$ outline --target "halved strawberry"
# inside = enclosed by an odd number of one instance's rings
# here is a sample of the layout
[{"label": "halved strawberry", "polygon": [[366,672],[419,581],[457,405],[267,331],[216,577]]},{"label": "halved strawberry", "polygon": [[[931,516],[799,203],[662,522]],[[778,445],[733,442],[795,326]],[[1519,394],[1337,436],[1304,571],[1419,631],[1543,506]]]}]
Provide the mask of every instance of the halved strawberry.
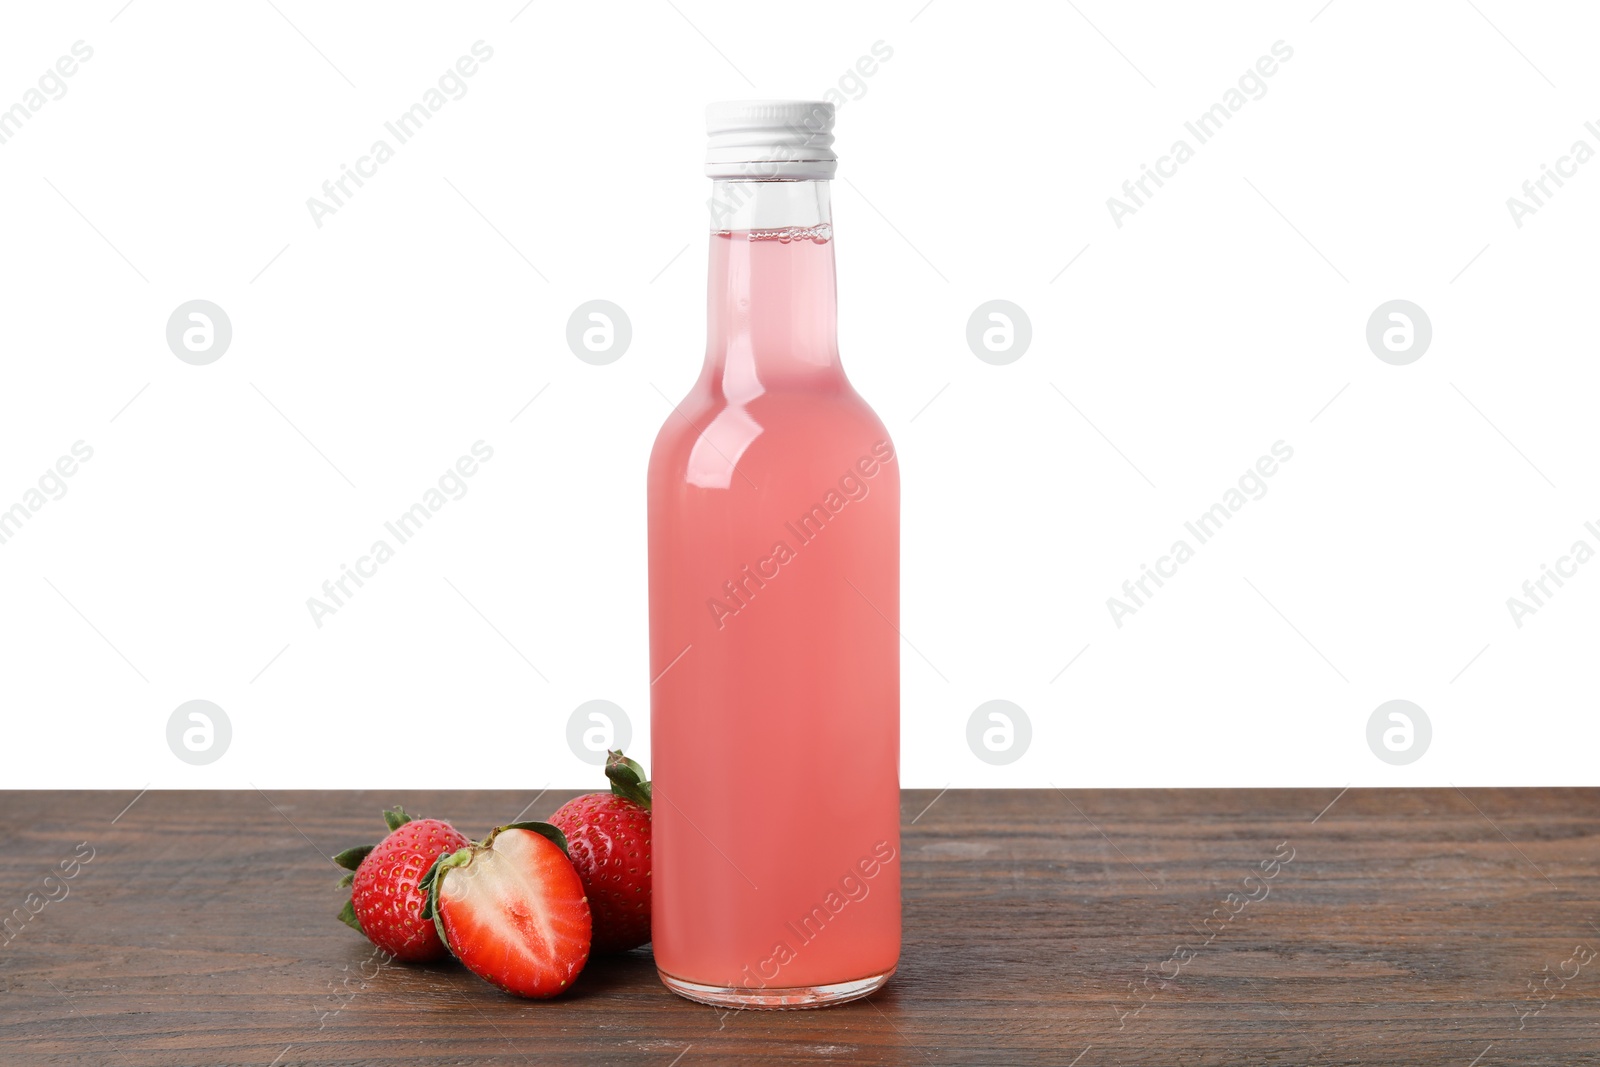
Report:
[{"label": "halved strawberry", "polygon": [[510,993],[526,997],[551,997],[568,988],[586,964],[591,946],[592,920],[582,883],[567,855],[562,831],[545,823],[514,823],[494,830],[485,840],[438,859],[423,877],[423,889],[428,895],[423,914],[432,917],[446,946],[469,970]]},{"label": "halved strawberry", "polygon": [[593,950],[596,954],[623,952],[651,941],[651,787],[641,766],[618,751],[610,752],[604,771],[612,783],[611,792],[582,795],[561,806],[549,820],[564,832],[570,857],[583,882],[593,916],[594,931]]},{"label": "halved strawberry", "polygon": [[447,822],[431,819],[413,819],[398,806],[382,813],[390,832],[379,844],[348,848],[332,859],[350,872],[339,882],[339,886],[353,885],[352,894],[337,917],[399,960],[414,962],[439,958],[446,953],[433,924],[421,915],[426,893],[418,888],[422,875],[438,857],[456,851],[471,842]]}]

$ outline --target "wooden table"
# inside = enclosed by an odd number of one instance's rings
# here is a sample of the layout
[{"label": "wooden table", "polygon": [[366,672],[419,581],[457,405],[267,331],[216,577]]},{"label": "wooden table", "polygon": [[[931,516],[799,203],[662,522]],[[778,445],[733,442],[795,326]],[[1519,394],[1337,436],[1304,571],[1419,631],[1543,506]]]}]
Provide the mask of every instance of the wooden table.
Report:
[{"label": "wooden table", "polygon": [[[905,948],[898,977],[874,999],[824,1011],[725,1013],[673,997],[657,981],[647,950],[590,964],[574,993],[552,1002],[518,1002],[452,965],[379,966],[365,942],[339,923],[332,851],[377,837],[379,809],[391,803],[450,819],[472,837],[516,814],[532,797],[516,793],[182,792],[132,792],[0,793],[0,912],[22,908],[0,950],[0,1065],[403,1065],[1000,1064],[1600,1064],[1600,789],[1301,790],[907,792],[904,798]],[[545,817],[571,793],[541,796],[526,817]]]}]

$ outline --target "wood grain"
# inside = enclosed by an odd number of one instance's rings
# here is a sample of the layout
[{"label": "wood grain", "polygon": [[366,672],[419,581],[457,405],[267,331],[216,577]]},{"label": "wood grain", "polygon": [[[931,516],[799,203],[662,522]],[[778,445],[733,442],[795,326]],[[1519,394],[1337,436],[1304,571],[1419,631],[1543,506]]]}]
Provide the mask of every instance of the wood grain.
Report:
[{"label": "wood grain", "polygon": [[[377,966],[367,944],[336,921],[334,850],[376,838],[379,809],[392,803],[450,820],[473,837],[519,813],[534,796],[514,793],[147,792],[60,792],[0,792],[0,916],[21,909],[0,949],[0,1064],[241,1065],[647,1065],[756,1064],[1350,1064],[1565,1065],[1600,1062],[1600,958],[1579,962],[1600,949],[1600,789],[1348,790],[1308,789],[1149,791],[908,791],[904,797],[905,948],[898,977],[872,1000],[818,1012],[723,1012],[675,998],[658,983],[647,950],[591,963],[573,994],[552,1002],[518,1002],[453,966]],[[94,856],[63,881],[60,866],[85,841]],[[545,817],[572,793],[537,798],[525,817]]]}]

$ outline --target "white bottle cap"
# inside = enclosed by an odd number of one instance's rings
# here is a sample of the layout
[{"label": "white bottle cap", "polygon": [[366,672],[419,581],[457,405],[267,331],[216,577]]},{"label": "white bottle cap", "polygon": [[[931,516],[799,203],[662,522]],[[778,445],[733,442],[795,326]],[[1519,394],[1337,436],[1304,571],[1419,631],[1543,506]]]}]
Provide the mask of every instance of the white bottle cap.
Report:
[{"label": "white bottle cap", "polygon": [[733,101],[710,104],[707,109],[708,148],[706,158],[706,175],[714,179],[755,179],[824,180],[833,178],[838,161],[832,147],[835,106],[823,101]]}]

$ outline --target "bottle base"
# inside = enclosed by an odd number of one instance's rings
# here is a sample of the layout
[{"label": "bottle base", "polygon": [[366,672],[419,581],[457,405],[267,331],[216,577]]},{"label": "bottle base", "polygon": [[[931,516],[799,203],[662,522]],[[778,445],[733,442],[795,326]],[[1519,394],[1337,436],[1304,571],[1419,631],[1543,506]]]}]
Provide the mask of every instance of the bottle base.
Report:
[{"label": "bottle base", "polygon": [[882,988],[894,974],[896,967],[879,974],[839,983],[800,987],[771,987],[755,989],[743,986],[725,987],[700,984],[670,975],[658,968],[658,976],[670,991],[693,1001],[714,1006],[747,1009],[785,1010],[819,1008],[840,1004],[866,997]]}]

